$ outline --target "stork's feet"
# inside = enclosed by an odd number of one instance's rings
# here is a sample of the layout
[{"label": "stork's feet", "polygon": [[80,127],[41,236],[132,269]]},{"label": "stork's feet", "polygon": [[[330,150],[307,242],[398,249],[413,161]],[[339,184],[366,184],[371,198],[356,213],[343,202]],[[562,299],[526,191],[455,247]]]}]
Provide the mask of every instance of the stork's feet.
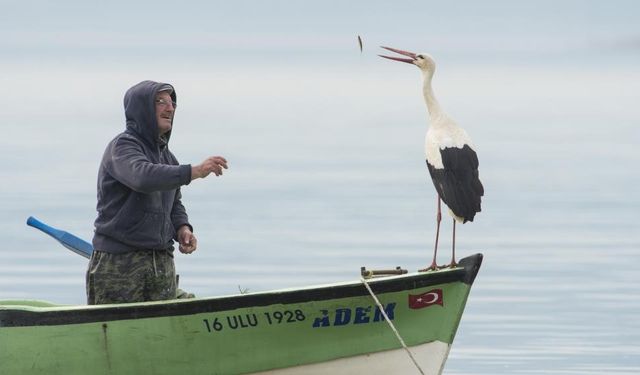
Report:
[{"label": "stork's feet", "polygon": [[453,269],[458,267],[458,263],[454,260],[450,263],[451,264],[439,266],[434,262],[428,267],[423,269],[419,269],[418,272],[436,271],[441,269],[450,268],[448,269]]},{"label": "stork's feet", "polygon": [[440,268],[434,260],[430,266],[426,268],[417,270],[420,272],[435,271],[439,269]]}]

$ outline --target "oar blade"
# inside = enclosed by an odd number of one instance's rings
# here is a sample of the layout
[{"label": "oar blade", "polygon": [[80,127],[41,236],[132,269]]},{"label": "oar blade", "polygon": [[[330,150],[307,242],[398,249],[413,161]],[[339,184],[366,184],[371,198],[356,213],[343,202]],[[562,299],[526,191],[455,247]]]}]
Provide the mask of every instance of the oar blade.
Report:
[{"label": "oar blade", "polygon": [[89,258],[93,252],[93,246],[89,243],[68,232],[57,229],[47,225],[32,216],[30,216],[27,221],[27,225],[31,226],[41,231],[55,239],[68,249],[86,258]]}]

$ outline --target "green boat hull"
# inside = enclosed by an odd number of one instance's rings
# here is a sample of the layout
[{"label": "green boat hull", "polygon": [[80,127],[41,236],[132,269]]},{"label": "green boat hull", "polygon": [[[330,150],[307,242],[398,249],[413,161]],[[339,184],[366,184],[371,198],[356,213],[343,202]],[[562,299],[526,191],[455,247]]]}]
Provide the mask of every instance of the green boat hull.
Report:
[{"label": "green boat hull", "polygon": [[[328,285],[221,297],[101,306],[58,306],[35,301],[0,301],[0,374],[174,374],[185,372],[190,374],[323,373],[331,366],[344,369],[344,374],[365,368],[371,374],[383,373],[373,360],[379,352],[403,362],[397,366],[414,366],[377,305],[361,281]],[[440,373],[456,332],[472,285],[482,260],[482,254],[461,259],[459,268],[371,279],[367,281],[391,321],[410,350],[418,352],[417,362],[431,373]]]}]

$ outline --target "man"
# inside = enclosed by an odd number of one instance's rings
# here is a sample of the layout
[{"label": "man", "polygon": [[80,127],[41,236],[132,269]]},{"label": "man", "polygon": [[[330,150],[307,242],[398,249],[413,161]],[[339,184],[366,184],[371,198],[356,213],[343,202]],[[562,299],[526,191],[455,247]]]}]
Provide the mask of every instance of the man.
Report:
[{"label": "man", "polygon": [[98,171],[98,216],[95,222],[94,251],[89,263],[86,282],[88,304],[120,303],[171,299],[176,298],[177,283],[173,258],[174,240],[178,241],[180,253],[189,254],[197,249],[197,241],[181,199],[180,187],[197,178],[204,178],[212,173],[219,177],[228,168],[226,159],[219,156],[209,157],[199,165],[180,165],[168,147],[173,125],[177,97],[174,88],[169,84],[150,81],[143,81],[128,90],[124,98],[126,130],[114,138],[107,146]]}]

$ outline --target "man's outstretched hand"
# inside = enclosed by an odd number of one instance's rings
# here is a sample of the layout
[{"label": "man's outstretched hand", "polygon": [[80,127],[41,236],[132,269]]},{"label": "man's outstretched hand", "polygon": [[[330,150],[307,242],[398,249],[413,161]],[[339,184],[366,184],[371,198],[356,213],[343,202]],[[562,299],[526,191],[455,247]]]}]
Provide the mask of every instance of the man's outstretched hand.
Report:
[{"label": "man's outstretched hand", "polygon": [[228,169],[227,161],[224,157],[220,156],[213,156],[206,159],[200,164],[192,166],[191,180],[194,180],[198,178],[204,178],[213,173],[217,176],[221,176],[223,173],[223,169]]}]

